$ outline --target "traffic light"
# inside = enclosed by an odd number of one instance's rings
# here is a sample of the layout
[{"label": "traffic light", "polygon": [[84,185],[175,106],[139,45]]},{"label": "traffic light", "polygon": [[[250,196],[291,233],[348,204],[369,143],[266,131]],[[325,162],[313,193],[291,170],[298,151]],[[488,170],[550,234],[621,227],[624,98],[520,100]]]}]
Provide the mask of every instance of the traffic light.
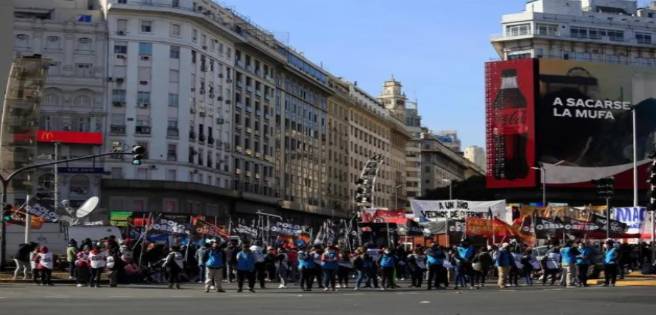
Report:
[{"label": "traffic light", "polygon": [[8,222],[12,220],[12,213],[13,215],[12,206],[10,205],[6,205],[3,210],[2,215],[2,221],[4,222]]},{"label": "traffic light", "polygon": [[142,161],[144,157],[145,152],[145,148],[143,146],[135,145],[132,149],[133,157],[132,164],[137,166],[142,164]]},{"label": "traffic light", "polygon": [[602,198],[612,198],[614,195],[614,185],[615,181],[614,177],[606,177],[608,178],[604,178],[594,181],[596,185],[597,190],[597,194]]},{"label": "traffic light", "polygon": [[652,153],[649,157],[653,159],[652,163],[649,169],[650,175],[649,173],[649,178],[647,181],[650,185],[648,198],[649,197],[648,211],[656,211],[656,153]]}]

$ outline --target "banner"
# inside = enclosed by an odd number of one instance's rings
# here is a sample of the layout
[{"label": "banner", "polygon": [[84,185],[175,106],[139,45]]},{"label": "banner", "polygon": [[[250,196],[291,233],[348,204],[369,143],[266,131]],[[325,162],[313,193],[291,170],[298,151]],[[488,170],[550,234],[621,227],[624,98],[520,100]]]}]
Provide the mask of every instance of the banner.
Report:
[{"label": "banner", "polygon": [[223,228],[196,218],[194,218],[192,222],[194,227],[194,232],[197,234],[209,237],[216,237],[221,238],[225,240],[229,239],[229,235],[225,229]]},{"label": "banner", "polygon": [[[11,206],[11,214],[10,219],[5,223],[12,224],[21,226],[25,226],[26,217],[25,213],[25,209],[21,209]],[[45,221],[41,216],[31,215],[30,218],[31,224],[31,228],[36,230],[41,228],[45,222]]]},{"label": "banner", "polygon": [[253,239],[257,238],[258,234],[258,230],[256,227],[252,227],[241,223],[236,225],[236,226],[232,228],[233,233],[241,236],[247,238]]},{"label": "banner", "polygon": [[512,226],[507,223],[496,218],[492,219],[493,220],[474,217],[468,217],[466,220],[466,236],[478,236],[496,240],[498,242],[500,242],[515,238],[526,244],[533,245],[535,240],[535,238],[530,231],[525,231],[521,228],[525,225]]},{"label": "banner", "polygon": [[422,200],[412,199],[410,202],[414,219],[420,222],[445,220],[448,214],[449,220],[462,220],[469,216],[485,216],[491,213],[494,217],[510,222],[512,215],[506,208],[506,204],[505,200],[489,201],[482,202],[478,201],[450,200],[441,201],[435,200]]},{"label": "banner", "polygon": [[388,211],[386,210],[376,210],[366,209],[361,212],[361,223],[381,223],[402,224],[406,224],[408,220],[406,216],[406,212],[403,210]]},{"label": "banner", "polygon": [[150,225],[150,229],[158,231],[162,231],[175,234],[190,234],[190,230],[183,224],[180,224],[172,220],[162,219],[154,220],[152,224]]},{"label": "banner", "polygon": [[648,227],[649,223],[647,217],[647,213],[646,208],[634,207],[628,207],[626,208],[613,208],[611,211],[611,218],[619,222],[623,223],[627,225],[627,234],[640,234],[643,230],[643,228]]}]

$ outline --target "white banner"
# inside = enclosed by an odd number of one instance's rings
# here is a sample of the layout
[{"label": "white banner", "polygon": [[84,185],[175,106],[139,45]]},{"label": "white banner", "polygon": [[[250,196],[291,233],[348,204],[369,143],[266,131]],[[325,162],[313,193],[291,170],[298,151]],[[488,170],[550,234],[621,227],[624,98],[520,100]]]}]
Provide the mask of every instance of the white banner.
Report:
[{"label": "white banner", "polygon": [[506,200],[488,201],[476,201],[454,200],[421,200],[411,199],[411,206],[415,221],[422,222],[431,221],[435,222],[443,220],[447,217],[451,220],[456,220],[463,219],[467,216],[472,215],[478,215],[482,214],[486,216],[491,212],[493,216],[501,220],[508,222],[512,219],[512,213],[506,209]]},{"label": "white banner", "polygon": [[[623,208],[612,208],[611,218],[620,222],[627,224],[627,234],[639,234],[642,232],[648,232],[649,221],[647,213],[646,208],[634,207],[625,207]],[[642,230],[647,228],[647,231]]]}]

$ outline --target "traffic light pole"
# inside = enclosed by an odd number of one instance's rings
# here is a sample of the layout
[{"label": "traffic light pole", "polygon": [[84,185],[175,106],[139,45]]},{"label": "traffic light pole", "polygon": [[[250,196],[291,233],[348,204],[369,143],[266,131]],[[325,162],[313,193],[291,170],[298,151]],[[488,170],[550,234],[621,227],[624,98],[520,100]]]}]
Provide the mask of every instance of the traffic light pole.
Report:
[{"label": "traffic light pole", "polygon": [[[115,155],[130,155],[135,154],[132,152],[109,152],[111,153],[106,153],[91,155],[44,163],[27,166],[16,170],[8,175],[6,178],[0,173],[0,182],[2,185],[2,210],[4,211],[7,204],[7,190],[13,179],[18,175],[24,172],[44,167],[52,166],[76,161],[85,160]],[[0,250],[0,271],[6,264],[6,223],[4,217],[0,226],[2,230],[0,234],[1,241],[0,242],[1,247]],[[30,224],[30,222],[26,222],[26,224]]]},{"label": "traffic light pole", "polygon": [[607,239],[610,239],[611,233],[611,228],[610,209],[610,198],[608,197],[606,197],[606,207],[607,205],[606,212],[606,233]]}]

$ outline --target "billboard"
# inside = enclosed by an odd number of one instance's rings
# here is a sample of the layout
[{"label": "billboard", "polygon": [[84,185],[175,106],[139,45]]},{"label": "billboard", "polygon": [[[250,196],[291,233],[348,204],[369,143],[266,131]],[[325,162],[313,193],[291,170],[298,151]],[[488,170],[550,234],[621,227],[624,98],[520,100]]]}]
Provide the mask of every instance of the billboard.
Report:
[{"label": "billboard", "polygon": [[530,169],[536,164],[535,149],[535,75],[536,61],[531,59],[497,62],[486,63],[486,100],[487,166],[487,184],[489,188],[524,187],[533,187],[536,182],[536,173]]},{"label": "billboard", "polygon": [[[632,189],[633,149],[632,108],[636,107],[637,127],[637,163],[644,168],[649,163],[648,154],[654,150],[656,126],[656,70],[648,67],[637,67],[615,64],[602,64],[589,62],[545,59],[539,61],[539,92],[536,108],[536,131],[538,144],[537,148],[538,160],[543,163],[548,170],[545,180],[548,184],[580,184],[615,175],[617,189]],[[642,178],[638,182],[645,188],[646,171],[639,171]],[[559,166],[552,166],[563,160]]]},{"label": "billboard", "polygon": [[[510,61],[491,62],[486,65],[487,138],[488,160],[487,184],[489,188],[505,188],[534,187],[542,180],[551,185],[561,185],[567,187],[593,187],[591,181],[614,175],[616,189],[632,189],[633,154],[632,109],[636,109],[637,123],[637,154],[640,188],[645,188],[649,153],[655,150],[656,138],[656,69],[616,64],[604,64],[581,61],[546,59],[525,59]],[[530,167],[544,165],[545,177],[540,179],[540,173]],[[524,157],[517,156],[523,152]],[[524,111],[527,117],[521,116]]]}]

